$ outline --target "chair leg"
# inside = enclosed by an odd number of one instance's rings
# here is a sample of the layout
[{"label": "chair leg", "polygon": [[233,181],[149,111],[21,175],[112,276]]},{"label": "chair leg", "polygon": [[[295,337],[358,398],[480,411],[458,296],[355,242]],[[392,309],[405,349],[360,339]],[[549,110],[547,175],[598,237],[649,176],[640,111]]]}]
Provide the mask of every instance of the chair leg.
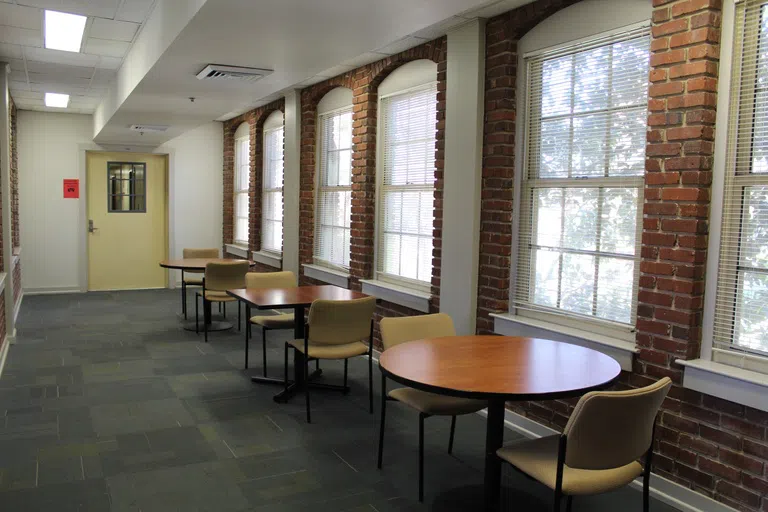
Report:
[{"label": "chair leg", "polygon": [[245,357],[244,368],[248,370],[249,349],[249,342],[248,329],[246,329],[245,334],[245,342],[244,353]]},{"label": "chair leg", "polygon": [[199,334],[199,310],[198,312],[199,306],[199,298],[196,294],[195,297],[195,320],[196,334]]},{"label": "chair leg", "polygon": [[307,424],[311,423],[310,406],[310,396],[309,373],[309,366],[310,362],[307,353],[304,356],[304,384],[305,392],[306,408]]},{"label": "chair leg", "polygon": [[263,367],[263,376],[267,378],[267,354],[266,339],[266,335],[267,329],[264,327],[262,327],[262,345]]},{"label": "chair leg", "polygon": [[387,397],[386,388],[386,377],[382,372],[381,393],[381,408],[380,429],[379,436],[378,459],[377,465],[378,469],[382,469],[383,448],[385,424],[386,408]]},{"label": "chair leg", "polygon": [[205,342],[208,343],[208,327],[211,320],[212,310],[211,312],[212,307],[212,303],[204,298],[203,297],[204,321],[204,334]]},{"label": "chair leg", "polygon": [[186,284],[184,280],[182,279],[181,285],[182,303],[182,312],[186,321],[187,318],[187,303]]},{"label": "chair leg", "polygon": [[573,496],[569,496],[567,497],[566,506],[566,512],[572,512],[572,506]]},{"label": "chair leg", "polygon": [[554,512],[559,512],[561,511],[561,507],[562,493],[560,490],[555,490],[554,499],[554,509],[553,507]]},{"label": "chair leg", "polygon": [[643,512],[649,512],[650,503],[649,492],[649,488],[650,472],[645,472],[643,479]]},{"label": "chair leg", "polygon": [[374,414],[373,395],[373,387],[372,364],[372,355],[369,350],[368,364],[369,376],[369,410],[370,414]]},{"label": "chair leg", "polygon": [[220,301],[218,304],[218,312],[221,313],[222,311],[222,304]]},{"label": "chair leg", "polygon": [[289,346],[287,342],[284,345],[284,391],[287,392],[288,390],[288,358]]},{"label": "chair leg", "polygon": [[[228,303],[224,302],[219,304],[223,305],[219,307],[222,308],[223,308],[223,315],[225,319],[227,317],[226,308],[227,304]],[[220,310],[221,312],[221,309]]]},{"label": "chair leg", "polygon": [[238,332],[242,331],[241,330],[241,322],[242,324],[241,315],[241,304],[238,300]]},{"label": "chair leg", "polygon": [[344,368],[343,381],[344,393],[347,394],[348,392],[347,386],[348,378],[348,359],[344,359]]},{"label": "chair leg", "polygon": [[452,454],[453,445],[454,441],[455,428],[456,424],[456,416],[454,415],[451,420],[450,434],[449,437],[448,454]]},{"label": "chair leg", "polygon": [[423,502],[423,498],[424,464],[424,424],[425,416],[422,412],[419,415],[419,461],[418,492],[418,496],[419,502]]}]

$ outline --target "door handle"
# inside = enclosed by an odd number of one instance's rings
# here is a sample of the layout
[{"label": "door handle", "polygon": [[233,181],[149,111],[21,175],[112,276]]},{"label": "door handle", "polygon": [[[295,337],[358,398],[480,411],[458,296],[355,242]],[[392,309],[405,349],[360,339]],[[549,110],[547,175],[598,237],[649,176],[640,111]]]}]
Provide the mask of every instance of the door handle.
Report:
[{"label": "door handle", "polygon": [[92,219],[89,219],[88,224],[88,232],[90,233],[94,233],[99,228],[94,227],[94,223]]}]

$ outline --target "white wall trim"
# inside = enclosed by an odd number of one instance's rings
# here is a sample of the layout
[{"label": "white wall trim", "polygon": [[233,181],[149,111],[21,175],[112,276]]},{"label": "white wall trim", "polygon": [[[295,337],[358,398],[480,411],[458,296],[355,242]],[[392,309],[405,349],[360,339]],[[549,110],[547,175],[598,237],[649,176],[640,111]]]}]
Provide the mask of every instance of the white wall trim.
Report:
[{"label": "white wall trim", "polygon": [[683,378],[683,386],[707,394],[764,411],[768,411],[768,375],[704,359],[684,360],[677,359],[675,363],[685,366]]},{"label": "white wall trim", "polygon": [[16,322],[25,294],[24,290],[21,290],[20,293],[19,297],[14,306],[14,324],[15,326]]},{"label": "white wall trim", "polygon": [[349,282],[350,274],[345,272],[340,271],[318,265],[310,264],[303,264],[304,274],[305,276],[344,288],[348,288]]},{"label": "white wall trim", "polygon": [[272,253],[264,251],[253,251],[252,254],[252,259],[257,262],[266,265],[274,267],[280,269],[282,268],[282,255]]},{"label": "white wall trim", "polygon": [[577,345],[596,350],[613,358],[620,364],[622,370],[631,371],[632,367],[633,356],[637,351],[636,344],[587,331],[511,314],[490,314],[494,319],[494,332],[504,335],[513,336],[547,337],[554,340]]},{"label": "white wall trim", "polygon": [[2,346],[0,349],[0,379],[2,376],[4,368],[10,348],[11,342],[10,338],[6,334],[6,337],[2,341]]},{"label": "white wall trim", "polygon": [[5,272],[0,272],[0,293],[2,293],[4,291],[6,283],[6,279],[7,275]]},{"label": "white wall trim", "polygon": [[419,311],[429,313],[429,303],[431,296],[429,293],[422,292],[378,280],[361,280],[363,293],[369,295],[374,296],[383,300],[397,304]]},{"label": "white wall trim", "polygon": [[82,293],[79,287],[43,287],[39,288],[24,289],[25,295],[32,295],[30,296],[39,295],[62,294],[78,293]]},{"label": "white wall trim", "polygon": [[242,246],[237,244],[225,244],[225,252],[232,255],[244,258],[248,258],[248,249],[246,246]]},{"label": "white wall trim", "polygon": [[[735,509],[660,476],[652,473],[650,483],[650,493],[652,497],[683,512],[735,512]],[[531,439],[557,434],[558,432],[510,410],[505,410],[505,424],[506,428],[516,431],[525,437]],[[642,490],[642,479],[636,479],[629,485],[635,489]],[[477,412],[487,418],[487,409]]]}]

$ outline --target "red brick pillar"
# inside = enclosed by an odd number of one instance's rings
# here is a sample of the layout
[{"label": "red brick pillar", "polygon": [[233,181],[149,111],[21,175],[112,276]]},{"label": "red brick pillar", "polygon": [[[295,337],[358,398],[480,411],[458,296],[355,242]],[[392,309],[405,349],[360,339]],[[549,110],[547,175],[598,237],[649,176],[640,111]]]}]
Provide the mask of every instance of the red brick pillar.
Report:
[{"label": "red brick pillar", "polygon": [[675,358],[698,358],[700,348],[710,192],[712,174],[714,130],[721,16],[719,0],[654,0],[652,33],[647,156],[640,285],[637,330],[637,341],[640,348],[636,363],[638,372],[654,377],[670,376],[677,383],[681,383],[682,369],[673,363]]}]

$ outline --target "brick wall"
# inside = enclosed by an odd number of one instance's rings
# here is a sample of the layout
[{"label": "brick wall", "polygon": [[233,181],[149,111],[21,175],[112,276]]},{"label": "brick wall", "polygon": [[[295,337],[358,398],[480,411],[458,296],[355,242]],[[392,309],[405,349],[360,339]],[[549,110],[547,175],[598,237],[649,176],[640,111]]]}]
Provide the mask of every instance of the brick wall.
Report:
[{"label": "brick wall", "polygon": [[10,98],[10,129],[9,133],[10,139],[10,151],[11,149],[10,161],[11,208],[12,230],[12,241],[13,247],[20,247],[19,216],[19,187],[18,164],[17,135],[17,110],[14,102]]},{"label": "brick wall", "polygon": [[[616,388],[640,387],[668,375],[675,383],[660,415],[654,472],[740,510],[768,512],[768,413],[682,388],[682,369],[673,360],[697,358],[700,351],[717,83],[721,13],[721,0],[653,0],[652,38],[645,196],[637,332],[638,353],[632,372],[624,372]],[[554,12],[577,2],[562,0],[541,0],[489,20],[487,27],[486,84],[480,270],[477,331],[490,332],[494,325],[488,313],[509,310],[515,140],[517,51],[516,44],[526,31]],[[513,410],[557,429],[564,426],[576,400],[510,404]]]},{"label": "brick wall", "polygon": [[[284,99],[280,99],[257,108],[225,122],[223,127],[224,147],[223,174],[223,244],[233,244],[234,200],[234,172],[235,152],[234,135],[238,127],[244,122],[249,122],[250,146],[250,180],[249,203],[250,222],[249,229],[249,251],[258,251],[260,247],[261,205],[261,187],[263,175],[263,123],[270,114],[277,110],[284,112]],[[277,269],[258,263],[253,270],[264,272],[269,272]]]},{"label": "brick wall", "polygon": [[22,268],[20,259],[16,257],[16,261],[12,271],[13,273],[13,292],[14,304],[18,303],[21,296],[22,289],[21,276],[21,272]]},{"label": "brick wall", "polygon": [[[317,104],[327,92],[337,87],[347,87],[353,91],[353,159],[350,276],[350,288],[360,290],[360,279],[372,278],[374,270],[376,139],[378,86],[393,70],[410,61],[428,59],[438,63],[438,113],[437,117],[435,191],[434,201],[435,211],[433,234],[433,265],[431,309],[436,311],[439,307],[442,224],[443,160],[445,116],[446,55],[447,43],[446,38],[441,38],[361,67],[304,89],[301,96],[302,106],[300,180],[300,264],[313,262],[315,192]],[[382,317],[421,314],[414,310],[382,301],[376,311],[375,340],[380,347],[378,320]],[[299,278],[303,284],[319,284],[303,275]]]}]

